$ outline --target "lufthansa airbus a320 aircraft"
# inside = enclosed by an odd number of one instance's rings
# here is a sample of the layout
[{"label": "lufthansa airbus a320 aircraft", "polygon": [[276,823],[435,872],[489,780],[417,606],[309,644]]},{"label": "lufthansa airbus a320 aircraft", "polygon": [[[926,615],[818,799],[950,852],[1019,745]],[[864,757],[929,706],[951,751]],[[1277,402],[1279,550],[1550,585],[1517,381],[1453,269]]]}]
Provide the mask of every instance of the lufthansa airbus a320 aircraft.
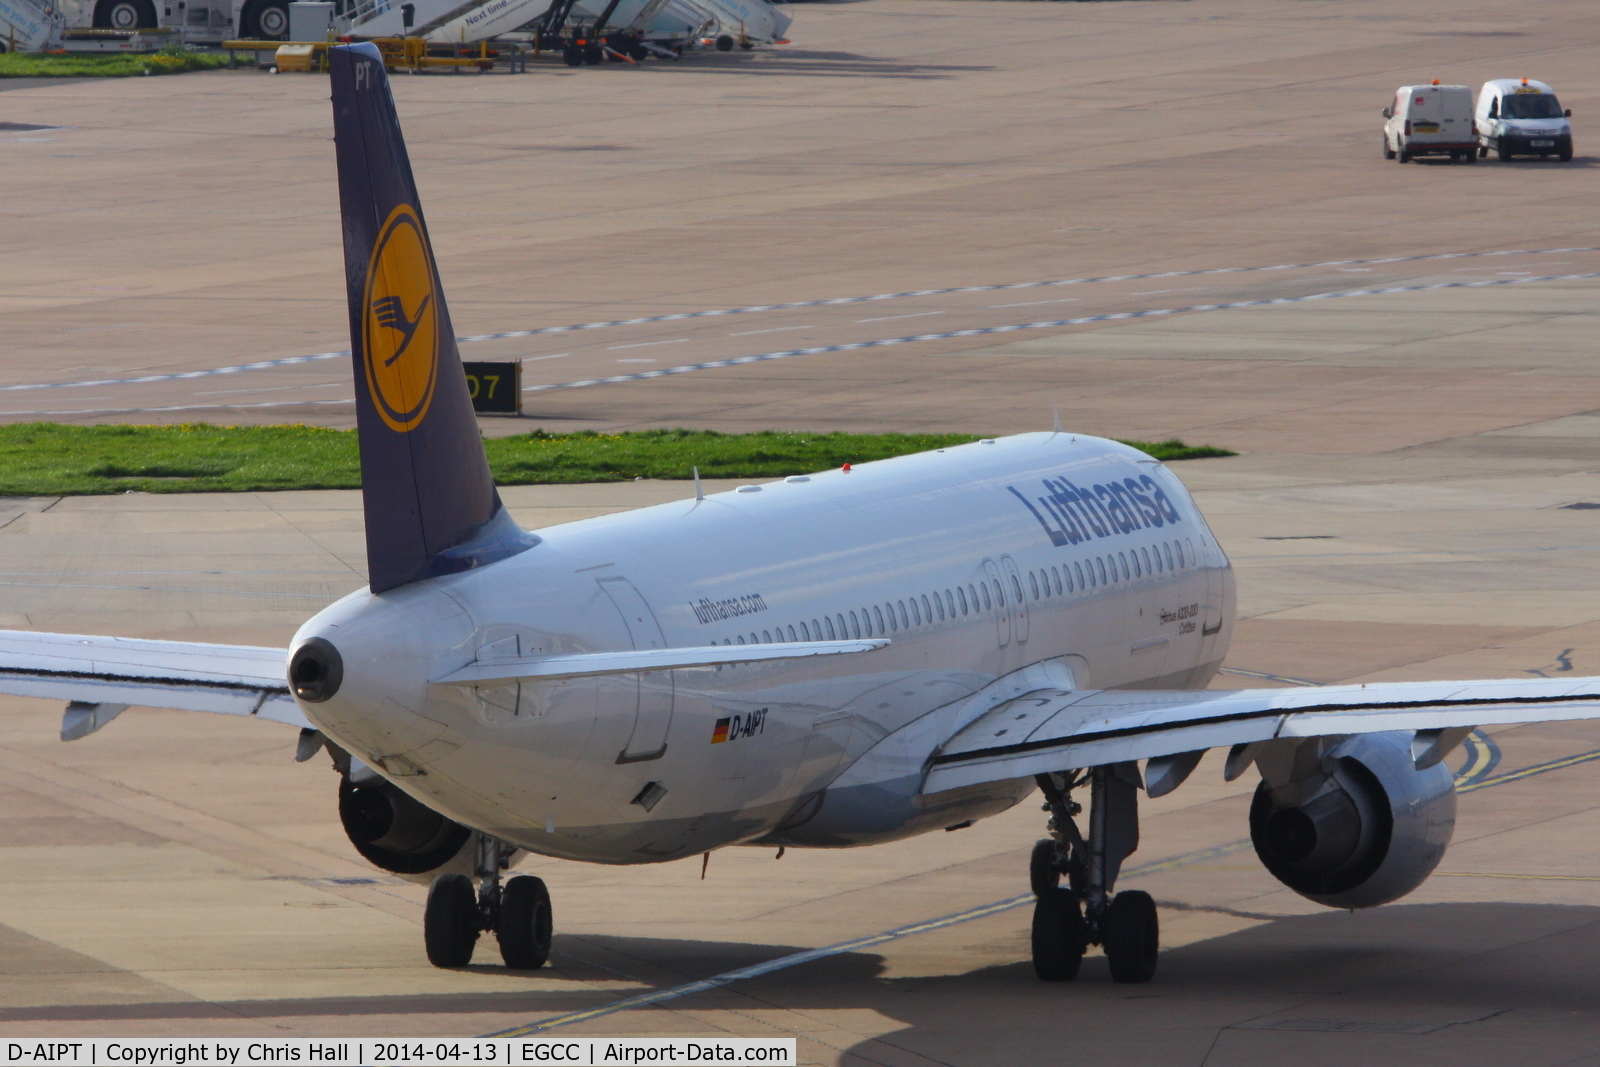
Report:
[{"label": "lufthansa airbus a320 aircraft", "polygon": [[1158,461],[1112,441],[1057,432],[1020,435],[836,470],[529,532],[511,520],[491,480],[383,64],[372,44],[329,49],[371,583],[308,620],[287,650],[20,632],[0,632],[0,692],[68,700],[62,738],[85,737],[131,705],[258,716],[299,727],[301,760],[327,749],[342,775],[338,813],[356,849],[379,868],[431,884],[425,918],[426,954],[438,966],[466,965],[482,932],[493,931],[508,966],[537,969],[551,950],[551,899],[539,877],[501,877],[522,852],[607,864],[657,863],[732,845],[851,848],[969,824],[1042,792],[1051,816],[1032,860],[1034,966],[1042,980],[1073,978],[1087,945],[1101,944],[1117,981],[1148,981],[1157,965],[1157,910],[1147,893],[1114,890],[1120,865],[1138,842],[1137,797],[1176,790],[1210,748],[1226,749],[1226,777],[1260,773],[1248,824],[1261,863],[1290,889],[1333,908],[1380,906],[1415,889],[1442,859],[1456,816],[1447,756],[1475,725],[1600,716],[1600,678],[1463,681],[1238,691],[1203,690],[1227,653],[1235,611],[1230,564],[1182,484]]}]

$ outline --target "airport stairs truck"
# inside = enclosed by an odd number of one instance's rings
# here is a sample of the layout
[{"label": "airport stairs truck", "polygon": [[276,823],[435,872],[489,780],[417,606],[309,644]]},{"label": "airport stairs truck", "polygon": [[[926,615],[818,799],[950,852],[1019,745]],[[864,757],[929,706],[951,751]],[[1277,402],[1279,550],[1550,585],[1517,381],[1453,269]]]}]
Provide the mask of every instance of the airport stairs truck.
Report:
[{"label": "airport stairs truck", "polygon": [[65,27],[65,19],[59,9],[46,0],[0,0],[0,52],[9,51],[36,52],[57,46]]}]

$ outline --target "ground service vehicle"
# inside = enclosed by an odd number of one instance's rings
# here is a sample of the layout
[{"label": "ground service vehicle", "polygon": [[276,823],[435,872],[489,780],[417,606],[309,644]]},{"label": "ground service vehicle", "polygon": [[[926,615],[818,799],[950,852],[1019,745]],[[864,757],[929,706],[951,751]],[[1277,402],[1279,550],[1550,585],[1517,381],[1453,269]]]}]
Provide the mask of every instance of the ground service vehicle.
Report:
[{"label": "ground service vehicle", "polygon": [[1432,155],[1448,155],[1451,160],[1475,163],[1478,155],[1478,145],[1473,133],[1472,95],[1468,86],[1442,85],[1436,81],[1427,85],[1400,86],[1391,106],[1384,108],[1384,157],[1406,163],[1417,157]]},{"label": "ground service vehicle", "polygon": [[1545,158],[1554,155],[1564,162],[1572,160],[1573,150],[1570,110],[1563,110],[1553,90],[1545,83],[1523,78],[1491,80],[1483,85],[1477,101],[1476,125],[1481,155],[1495,149],[1502,161],[1518,155]]}]

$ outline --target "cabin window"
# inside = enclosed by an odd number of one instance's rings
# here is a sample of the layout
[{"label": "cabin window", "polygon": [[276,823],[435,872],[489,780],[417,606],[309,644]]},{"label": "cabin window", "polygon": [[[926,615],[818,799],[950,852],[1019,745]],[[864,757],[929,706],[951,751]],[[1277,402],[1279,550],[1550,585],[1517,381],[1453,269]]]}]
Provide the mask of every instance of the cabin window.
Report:
[{"label": "cabin window", "polygon": [[956,618],[956,603],[952,595],[952,591],[948,588],[944,592],[944,603],[947,610],[948,617],[952,620]]},{"label": "cabin window", "polygon": [[[1015,597],[1015,603],[1021,605],[1023,601],[1023,595],[1019,577],[1014,574],[1008,576],[1013,587],[1013,593]],[[1002,603],[1005,601],[1002,596]]]},{"label": "cabin window", "polygon": [[760,643],[767,644],[773,643],[770,632],[766,631],[762,631],[762,642]]},{"label": "cabin window", "polygon": [[862,636],[856,613],[853,609],[849,614],[851,637],[858,639]]},{"label": "cabin window", "polygon": [[[1033,599],[1037,601],[1041,599],[1037,575],[1035,572],[1030,571],[1029,574]],[[1046,586],[1048,589],[1048,579],[1046,579]]]},{"label": "cabin window", "polygon": [[1173,560],[1170,543],[1163,542],[1159,549],[1163,553],[1165,565],[1165,569],[1170,572],[1174,569],[1173,564]]},{"label": "cabin window", "polygon": [[875,604],[872,609],[877,628],[877,632],[881,634],[886,632],[881,610]]},{"label": "cabin window", "polygon": [[1131,559],[1132,577],[1139,578],[1143,576],[1143,571],[1141,565],[1140,558],[1137,549],[1130,549],[1128,555]]},{"label": "cabin window", "polygon": [[[934,621],[934,612],[927,593],[921,596],[921,602],[922,618],[928,625],[932,625]],[[937,601],[937,593],[935,593],[934,600]]]},{"label": "cabin window", "polygon": [[835,616],[837,622],[839,639],[845,639],[848,635],[846,627],[845,617],[842,613]]},{"label": "cabin window", "polygon": [[979,583],[983,600],[983,606],[985,611],[993,611],[993,602],[990,592],[990,582]]},{"label": "cabin window", "polygon": [[1107,583],[1106,575],[1105,562],[1103,557],[1095,557],[1093,562],[1095,566],[1095,576],[1097,579],[1096,585],[1103,585]]},{"label": "cabin window", "polygon": [[959,600],[961,615],[965,617],[968,613],[968,604],[964,590],[959,585],[956,589],[957,596]]},{"label": "cabin window", "polygon": [[954,618],[954,610],[953,601],[950,602],[948,615],[946,609],[946,598],[950,598],[950,591],[947,589],[944,593],[943,599],[937,590],[933,596],[933,603],[936,609],[939,621],[942,622],[949,618]]},{"label": "cabin window", "polygon": [[910,629],[910,623],[904,600],[898,600],[896,603],[901,628],[906,629]]},{"label": "cabin window", "polygon": [[[1055,595],[1063,595],[1062,568],[1053,565],[1050,569],[1050,576],[1054,589]],[[1070,581],[1070,571],[1069,574],[1069,583]]]},{"label": "cabin window", "polygon": [[812,639],[806,623],[803,619],[799,624],[800,632],[800,640],[808,642]]},{"label": "cabin window", "polygon": [[787,625],[786,628],[787,637],[789,642],[795,642],[797,638],[795,627],[792,625]]},{"label": "cabin window", "polygon": [[1122,580],[1127,581],[1131,578],[1129,565],[1126,553],[1119,551],[1117,555],[1120,562],[1120,571]]},{"label": "cabin window", "polygon": [[1080,591],[1087,589],[1082,564],[1076,562],[1072,565],[1072,569],[1068,572],[1070,577],[1075,577],[1076,583],[1076,588]]},{"label": "cabin window", "polygon": [[911,619],[913,626],[921,627],[923,621],[920,606],[915,595],[910,599],[910,605]]},{"label": "cabin window", "polygon": [[1198,566],[1198,560],[1192,539],[1185,538],[1184,542],[1187,548],[1187,557],[1191,562],[1191,566]]},{"label": "cabin window", "polygon": [[746,643],[744,638],[742,635],[737,637],[737,643],[742,646]]},{"label": "cabin window", "polygon": [[[836,635],[832,619],[829,617],[824,617],[825,628],[828,640],[835,640],[840,639]],[[841,627],[839,634],[844,633]]]}]

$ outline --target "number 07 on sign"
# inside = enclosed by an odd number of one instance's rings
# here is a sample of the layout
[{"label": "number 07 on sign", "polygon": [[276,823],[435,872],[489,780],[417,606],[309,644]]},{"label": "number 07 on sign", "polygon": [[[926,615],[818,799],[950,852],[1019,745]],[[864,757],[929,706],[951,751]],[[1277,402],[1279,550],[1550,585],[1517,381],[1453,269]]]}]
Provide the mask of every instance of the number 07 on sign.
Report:
[{"label": "number 07 on sign", "polygon": [[468,390],[475,412],[489,414],[520,415],[522,411],[521,363],[517,361],[502,362],[463,362]]}]

